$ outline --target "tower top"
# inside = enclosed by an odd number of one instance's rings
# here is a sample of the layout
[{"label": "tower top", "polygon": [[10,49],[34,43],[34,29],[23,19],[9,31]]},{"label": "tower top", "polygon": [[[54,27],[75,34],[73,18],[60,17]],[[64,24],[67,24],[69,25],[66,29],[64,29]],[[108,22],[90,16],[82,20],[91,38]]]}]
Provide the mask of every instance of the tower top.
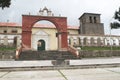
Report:
[{"label": "tower top", "polygon": [[87,15],[95,15],[100,16],[102,14],[94,13],[84,13],[80,16],[79,20],[80,19],[83,17]]},{"label": "tower top", "polygon": [[43,16],[53,16],[53,15],[52,11],[45,6],[43,9],[40,8],[38,15]]}]

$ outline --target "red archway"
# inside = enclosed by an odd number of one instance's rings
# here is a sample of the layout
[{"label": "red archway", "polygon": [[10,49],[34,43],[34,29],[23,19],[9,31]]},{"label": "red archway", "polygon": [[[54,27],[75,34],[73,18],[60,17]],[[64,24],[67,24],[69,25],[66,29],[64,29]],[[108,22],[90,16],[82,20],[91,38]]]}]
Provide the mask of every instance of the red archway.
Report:
[{"label": "red archway", "polygon": [[41,16],[27,15],[22,15],[22,44],[26,45],[27,47],[31,48],[31,37],[32,31],[31,31],[34,24],[39,21],[42,20],[46,20],[51,22],[56,26],[58,33],[57,34],[58,40],[59,50],[67,50],[68,46],[67,39],[67,18],[65,17],[60,17],[46,16]]}]

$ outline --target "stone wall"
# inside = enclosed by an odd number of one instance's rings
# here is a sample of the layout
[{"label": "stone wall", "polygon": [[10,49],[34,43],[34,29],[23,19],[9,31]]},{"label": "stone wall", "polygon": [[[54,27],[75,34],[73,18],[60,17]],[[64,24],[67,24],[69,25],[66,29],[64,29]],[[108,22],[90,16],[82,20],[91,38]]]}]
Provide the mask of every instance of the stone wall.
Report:
[{"label": "stone wall", "polygon": [[95,35],[104,35],[104,28],[102,23],[93,23],[95,24],[90,23],[86,23],[84,24],[83,25],[83,34],[87,34],[88,35],[92,34]]},{"label": "stone wall", "polygon": [[0,51],[0,60],[14,60],[15,58],[15,51],[11,50],[7,51]]},{"label": "stone wall", "polygon": [[111,51],[109,50],[99,51],[95,50],[97,51],[88,51],[84,50],[84,52],[83,50],[79,51],[80,57],[81,58],[91,58],[104,57],[117,57],[115,56],[119,57],[120,55],[120,50]]}]

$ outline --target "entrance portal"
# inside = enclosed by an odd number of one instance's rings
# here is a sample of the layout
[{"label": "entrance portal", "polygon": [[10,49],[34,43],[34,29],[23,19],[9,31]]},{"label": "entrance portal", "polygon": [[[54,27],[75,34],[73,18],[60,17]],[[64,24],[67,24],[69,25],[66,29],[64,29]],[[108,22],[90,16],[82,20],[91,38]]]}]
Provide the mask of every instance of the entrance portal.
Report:
[{"label": "entrance portal", "polygon": [[58,44],[58,50],[67,50],[68,46],[67,37],[67,18],[65,17],[61,17],[47,16],[42,16],[28,15],[22,15],[22,44],[23,44],[28,47],[31,48],[32,47],[31,44],[31,39],[32,31],[31,31],[34,24],[39,21],[44,20],[46,20],[52,22],[56,27],[58,34],[57,32]]},{"label": "entrance portal", "polygon": [[44,51],[45,49],[45,41],[43,40],[39,40],[38,43],[37,50],[40,51]]}]

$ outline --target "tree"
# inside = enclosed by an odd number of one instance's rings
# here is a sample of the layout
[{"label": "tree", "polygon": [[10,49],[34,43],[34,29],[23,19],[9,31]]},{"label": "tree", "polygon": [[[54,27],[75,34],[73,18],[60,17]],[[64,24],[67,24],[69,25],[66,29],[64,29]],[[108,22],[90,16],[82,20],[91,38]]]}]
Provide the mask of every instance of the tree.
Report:
[{"label": "tree", "polygon": [[9,7],[11,4],[11,0],[0,0],[0,8],[1,6],[3,10],[5,7]]},{"label": "tree", "polygon": [[114,29],[112,28],[116,29],[120,28],[120,7],[119,10],[115,12],[114,17],[114,18],[116,21],[112,23],[111,23],[110,27],[111,25],[111,29]]}]

